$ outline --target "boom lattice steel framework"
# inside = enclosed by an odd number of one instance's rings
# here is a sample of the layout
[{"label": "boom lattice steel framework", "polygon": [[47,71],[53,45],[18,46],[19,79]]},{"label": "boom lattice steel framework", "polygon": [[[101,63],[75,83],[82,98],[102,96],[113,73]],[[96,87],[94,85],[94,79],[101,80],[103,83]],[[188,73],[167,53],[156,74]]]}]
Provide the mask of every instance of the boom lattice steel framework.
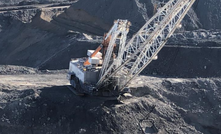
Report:
[{"label": "boom lattice steel framework", "polygon": [[111,36],[111,39],[108,46],[107,51],[105,55],[105,57],[102,67],[100,75],[101,78],[103,76],[105,72],[107,72],[108,67],[111,61],[111,58],[114,46],[118,39],[118,36],[121,35],[120,39],[118,40],[120,40],[118,46],[119,44],[119,52],[121,53],[125,50],[122,48],[124,48],[126,41],[127,34],[129,31],[130,22],[129,22],[126,20],[122,20],[118,19],[118,20],[114,22],[114,24],[111,29],[107,34],[105,40],[110,36]]},{"label": "boom lattice steel framework", "polygon": [[[128,31],[123,30],[124,32],[121,31],[122,35],[121,39],[120,48],[118,55],[115,61],[109,66],[109,62],[104,62],[100,76],[100,79],[97,84],[97,87],[101,87],[102,85],[110,80],[110,78],[116,77],[125,79],[118,84],[122,89],[124,87],[136,76],[149,64],[162,48],[166,43],[168,39],[174,32],[181,22],[195,1],[196,0],[171,0],[165,4],[162,8],[158,9],[158,12],[133,36],[129,42],[125,46],[126,39],[126,35]],[[114,44],[113,43],[116,39],[116,38],[119,33],[111,35],[114,37],[110,44]],[[108,51],[112,52],[113,46],[109,44]],[[109,59],[110,55],[106,55],[105,59]]]}]

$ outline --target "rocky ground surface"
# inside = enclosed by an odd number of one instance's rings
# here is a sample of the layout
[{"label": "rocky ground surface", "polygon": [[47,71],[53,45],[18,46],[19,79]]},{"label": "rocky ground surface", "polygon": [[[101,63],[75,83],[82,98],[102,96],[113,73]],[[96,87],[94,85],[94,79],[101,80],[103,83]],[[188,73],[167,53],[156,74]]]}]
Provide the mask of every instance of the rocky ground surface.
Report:
[{"label": "rocky ground surface", "polygon": [[41,73],[10,75],[0,75],[0,125],[1,127],[0,132],[3,134],[35,134],[50,133],[54,134],[87,133],[141,133],[145,134],[156,133],[162,134],[169,133],[203,133],[208,134],[221,133],[221,78],[194,78],[190,79],[172,78],[164,78],[145,76],[138,76],[131,84],[131,95],[126,94],[120,97],[119,101],[113,100],[104,100],[103,98],[89,97],[91,96],[83,97],[75,96],[67,87],[69,84],[65,78],[67,73],[57,71],[56,73]]},{"label": "rocky ground surface", "polygon": [[183,27],[175,32],[166,45],[158,55],[158,60],[151,63],[130,85],[132,92],[120,97],[118,101],[108,101],[101,98],[89,97],[79,97],[74,95],[66,86],[70,84],[66,79],[66,74],[70,59],[85,56],[88,49],[94,49],[101,43],[103,34],[109,30],[112,24],[115,19],[127,19],[132,22],[131,30],[128,36],[129,38],[154,14],[153,1],[137,0],[96,0],[96,2],[89,0],[68,1],[44,0],[30,0],[26,1],[18,0],[0,0],[0,134],[40,134],[45,133],[49,134],[96,133],[139,133],[144,134],[157,133],[161,134],[170,133],[192,133],[217,134],[221,133],[221,62],[220,58],[221,56],[221,15],[219,11],[221,4],[220,0],[211,0],[203,1],[197,0],[192,8],[182,22]]}]

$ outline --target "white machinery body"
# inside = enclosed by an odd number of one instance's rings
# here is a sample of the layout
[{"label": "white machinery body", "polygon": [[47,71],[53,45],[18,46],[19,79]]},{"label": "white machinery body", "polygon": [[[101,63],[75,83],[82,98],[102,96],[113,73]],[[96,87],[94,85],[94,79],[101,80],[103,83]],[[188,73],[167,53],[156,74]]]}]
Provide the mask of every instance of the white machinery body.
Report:
[{"label": "white machinery body", "polygon": [[[97,66],[98,67],[87,67],[87,68],[82,64],[86,61],[85,60],[84,58],[80,58],[70,61],[69,70],[69,74],[74,74],[82,83],[87,84],[96,84],[99,79],[99,75],[101,67]],[[70,75],[69,78],[70,80]]]}]

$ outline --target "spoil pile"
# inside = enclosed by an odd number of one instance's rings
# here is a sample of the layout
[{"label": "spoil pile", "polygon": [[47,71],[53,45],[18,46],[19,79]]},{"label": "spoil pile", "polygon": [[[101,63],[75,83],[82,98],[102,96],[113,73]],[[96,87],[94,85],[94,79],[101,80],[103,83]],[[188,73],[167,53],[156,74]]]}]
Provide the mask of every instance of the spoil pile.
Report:
[{"label": "spoil pile", "polygon": [[[0,134],[32,134],[52,133],[55,134],[68,134],[77,133],[81,134],[102,133],[106,134],[111,133],[142,133],[144,134],[157,133],[161,134],[172,133],[216,134],[221,133],[221,84],[221,80],[217,78],[211,79],[182,79],[162,78],[148,77],[144,76],[138,77],[131,83],[132,89],[132,97],[121,97],[120,101],[106,101],[102,98],[90,97],[80,97],[76,96],[66,87],[65,82],[57,81],[58,77],[62,78],[65,74],[50,75],[41,74],[29,75],[23,75],[17,76],[22,83],[24,79],[29,84],[17,85],[10,83],[3,83],[0,80],[0,120]],[[52,84],[42,88],[41,81],[47,79]],[[37,87],[34,83],[39,84]],[[4,76],[6,80],[8,76]],[[31,78],[34,77],[35,81]]]},{"label": "spoil pile", "polygon": [[[102,19],[111,24],[114,20],[119,19],[127,19],[132,22],[133,26],[132,25],[132,30],[136,31],[137,30],[145,23],[145,21],[152,17],[154,10],[153,5],[154,7],[154,5],[151,0],[148,1],[144,0],[121,0],[120,2],[117,0],[98,0],[94,2],[90,0],[81,0],[74,4],[73,7],[84,10],[91,14],[92,15]],[[196,0],[195,4],[194,5],[191,10],[190,10],[182,23],[185,28],[186,29],[191,30],[200,28],[207,29],[221,29],[221,12],[219,12],[219,10],[221,6],[221,2],[218,0],[210,0],[204,1]]]},{"label": "spoil pile", "polygon": [[[71,58],[81,57],[86,56],[87,49],[95,49],[101,41],[103,33],[108,31],[115,19],[128,19],[132,24],[130,36],[138,30],[153,14],[153,5],[150,0],[98,0],[94,1],[90,0],[80,0],[67,9],[63,8],[57,8],[37,9],[12,11],[4,13],[0,13],[0,65],[0,72],[1,76],[0,85],[0,134],[36,134],[49,133],[58,134],[87,133],[195,133],[215,134],[221,133],[221,83],[220,78],[189,78],[192,77],[221,77],[221,60],[219,59],[221,52],[220,43],[221,38],[220,33],[221,23],[220,0],[197,1],[182,23],[184,27],[174,35],[165,48],[159,53],[157,61],[154,61],[141,73],[147,75],[154,75],[159,77],[154,77],[138,76],[131,84],[133,97],[125,96],[120,98],[121,101],[106,101],[100,98],[87,97],[83,98],[76,96],[66,87],[68,82],[65,78],[66,73],[58,71],[38,71],[38,69],[67,69]],[[21,2],[20,0],[8,1],[0,1],[0,4],[13,4]],[[163,77],[185,77],[187,79],[164,78]],[[197,31],[184,31],[193,29]],[[210,30],[203,30],[198,28],[208,29]],[[20,65],[18,66],[7,66],[9,65]]]},{"label": "spoil pile", "polygon": [[[27,66],[42,69],[67,69],[69,60],[77,57],[86,56],[86,51],[89,49],[95,49],[102,40],[81,40],[86,37],[81,33],[86,33],[92,35],[102,35],[109,30],[115,19],[127,19],[132,22],[132,24],[130,36],[138,30],[153,14],[153,5],[151,1],[137,0],[121,0],[120,2],[117,0],[97,0],[96,2],[89,0],[80,0],[67,9],[58,8],[36,9],[17,11],[12,11],[0,14],[0,64],[17,65]],[[170,45],[175,45],[180,42],[184,42],[184,46],[190,46],[195,48],[183,48],[171,47],[165,48],[160,52],[159,60],[151,64],[152,65],[146,73],[147,74],[157,74],[167,76],[173,76],[188,77],[188,75],[201,77],[220,76],[219,71],[216,75],[207,70],[215,70],[221,66],[217,55],[220,53],[220,40],[219,31],[211,33],[203,31],[197,32],[197,40],[195,40],[195,33],[191,31],[187,34],[182,32],[185,29],[210,28],[220,28],[220,16],[217,10],[220,6],[220,2],[216,2],[209,0],[207,3],[203,1],[197,1],[186,17],[183,22],[184,29],[179,31],[168,43]],[[177,66],[172,69],[171,68],[165,69],[160,67],[154,68],[162,65],[169,67],[173,66],[174,62],[174,57],[181,57],[179,59],[182,63],[176,61]],[[199,52],[195,59],[188,58],[188,55],[193,55],[192,50]],[[210,18],[217,18],[215,19],[203,19],[202,14]],[[217,48],[206,48],[214,45],[214,41]],[[216,67],[209,63],[212,60]],[[202,45],[198,45],[199,43],[203,44],[204,49],[201,48]],[[187,36],[194,35],[191,39]],[[182,54],[177,51],[182,49]],[[189,65],[182,65],[183,62]],[[216,13],[218,17],[213,17]],[[206,5],[208,7],[203,10],[203,9]],[[209,52],[208,56],[204,54]],[[178,70],[173,73],[174,69]],[[210,7],[214,7],[212,11]],[[205,58],[207,62],[203,62]],[[187,67],[190,69],[182,69]],[[166,61],[171,60],[171,62]]]}]

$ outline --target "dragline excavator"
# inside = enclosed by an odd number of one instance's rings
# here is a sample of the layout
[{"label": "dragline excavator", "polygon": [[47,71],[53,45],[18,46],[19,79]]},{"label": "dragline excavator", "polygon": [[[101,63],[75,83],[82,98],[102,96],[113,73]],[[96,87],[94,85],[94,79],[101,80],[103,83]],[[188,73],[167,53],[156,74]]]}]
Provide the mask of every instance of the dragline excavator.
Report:
[{"label": "dragline excavator", "polygon": [[156,14],[146,22],[144,26],[127,42],[127,35],[129,31],[131,24],[128,20],[116,20],[114,24],[108,33],[104,35],[103,43],[95,50],[88,50],[87,55],[89,56],[86,58],[79,58],[71,60],[69,66],[68,78],[72,86],[76,92],[83,94],[95,95],[102,96],[117,96],[125,90],[130,82],[132,80],[153,60],[154,60],[159,52],[163,47],[167,41],[174,32],[181,24],[181,22],[193,4],[194,4],[195,0],[169,0],[165,5],[158,9]]}]

